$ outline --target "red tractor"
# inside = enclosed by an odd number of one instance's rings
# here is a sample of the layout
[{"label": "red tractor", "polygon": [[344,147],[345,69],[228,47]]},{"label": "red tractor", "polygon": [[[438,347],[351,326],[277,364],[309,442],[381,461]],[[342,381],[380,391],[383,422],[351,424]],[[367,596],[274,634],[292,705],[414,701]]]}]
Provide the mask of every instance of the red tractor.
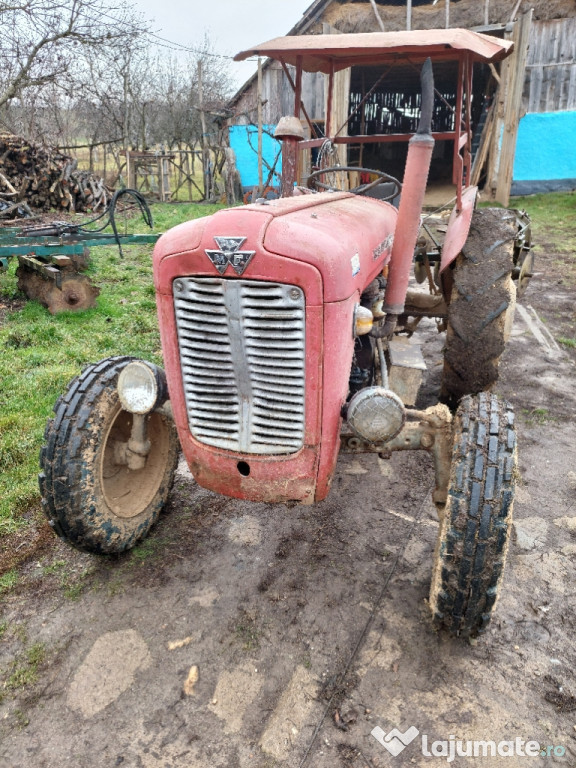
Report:
[{"label": "red tractor", "polygon": [[[516,467],[514,418],[511,406],[488,391],[495,382],[514,307],[517,280],[526,281],[529,248],[526,221],[514,212],[493,209],[475,210],[477,187],[465,186],[471,169],[471,91],[473,63],[498,61],[510,53],[510,43],[464,30],[282,37],[238,56],[265,55],[280,61],[295,89],[295,115],[281,120],[276,133],[283,139],[282,198],[232,208],[176,227],[161,237],[154,250],[154,276],[165,369],[127,357],[109,358],[85,369],[55,406],[56,417],[48,423],[41,458],[40,485],[46,512],[56,533],[80,549],[98,553],[123,552],[143,538],[157,519],[170,491],[180,448],[198,485],[227,496],[254,501],[316,503],[328,495],[339,451],[385,454],[400,450],[425,450],[433,455],[436,479],[434,498],[441,520],[429,601],[435,623],[456,634],[475,635],[486,627],[498,594],[509,538]],[[331,87],[336,71],[351,66],[399,64],[421,69],[420,123],[409,144],[403,183],[385,173],[363,168],[324,167],[310,174],[308,184],[324,192],[298,186],[298,150],[325,146],[325,139],[302,140],[301,72],[327,72]],[[439,136],[454,141],[455,204],[442,245],[432,249],[420,239],[422,207],[435,140],[431,125],[435,94],[432,69],[451,63],[458,71],[453,130]],[[441,403],[421,411],[414,408],[423,366],[421,353],[408,337],[422,316],[436,317],[447,328]],[[329,189],[333,178],[357,176],[363,181],[348,192]],[[430,295],[408,287],[413,263],[419,278],[430,277]],[[333,137],[333,144],[389,141],[389,136]],[[384,200],[367,196],[385,183]],[[399,197],[399,207],[385,200]]]}]

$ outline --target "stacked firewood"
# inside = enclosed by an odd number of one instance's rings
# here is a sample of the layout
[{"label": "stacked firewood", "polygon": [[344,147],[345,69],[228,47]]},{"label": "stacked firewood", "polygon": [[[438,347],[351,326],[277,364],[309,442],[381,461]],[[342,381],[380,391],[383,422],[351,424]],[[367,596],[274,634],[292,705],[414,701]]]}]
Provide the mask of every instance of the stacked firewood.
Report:
[{"label": "stacked firewood", "polygon": [[101,178],[89,172],[77,169],[77,160],[56,150],[33,143],[13,134],[0,134],[0,218],[14,217],[29,214],[30,208],[43,210],[56,209],[69,212],[100,211],[106,208],[114,191],[108,187]]}]

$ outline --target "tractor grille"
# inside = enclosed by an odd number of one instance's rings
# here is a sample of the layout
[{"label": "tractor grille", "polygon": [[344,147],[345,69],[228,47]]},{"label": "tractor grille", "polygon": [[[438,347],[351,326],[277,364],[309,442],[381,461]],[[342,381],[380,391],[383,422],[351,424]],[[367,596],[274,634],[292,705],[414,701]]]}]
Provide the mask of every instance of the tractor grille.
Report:
[{"label": "tractor grille", "polygon": [[305,306],[304,292],[296,286],[256,281],[212,278],[179,278],[173,283],[175,309],[182,373],[190,430],[197,440],[208,445],[250,454],[287,454],[296,452],[302,447],[304,435]]}]

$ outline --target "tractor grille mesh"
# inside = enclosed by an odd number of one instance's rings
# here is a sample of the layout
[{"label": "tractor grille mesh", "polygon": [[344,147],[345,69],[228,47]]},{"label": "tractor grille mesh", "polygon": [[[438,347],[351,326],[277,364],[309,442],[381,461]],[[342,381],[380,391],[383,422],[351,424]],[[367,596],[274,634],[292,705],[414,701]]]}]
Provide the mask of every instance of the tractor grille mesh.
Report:
[{"label": "tractor grille mesh", "polygon": [[304,430],[305,312],[303,291],[295,286],[257,281],[211,278],[178,278],[173,285],[181,367],[190,429],[193,436],[204,444],[250,454],[286,454],[298,451],[303,446]]}]

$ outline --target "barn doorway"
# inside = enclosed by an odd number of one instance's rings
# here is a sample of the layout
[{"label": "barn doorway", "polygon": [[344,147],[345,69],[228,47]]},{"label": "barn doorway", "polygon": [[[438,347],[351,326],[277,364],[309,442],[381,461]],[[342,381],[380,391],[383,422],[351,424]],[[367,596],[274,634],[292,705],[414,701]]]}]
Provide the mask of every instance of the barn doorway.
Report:
[{"label": "barn doorway", "polygon": [[[385,137],[376,142],[349,145],[348,164],[384,171],[399,178],[403,176],[410,134],[416,131],[420,117],[421,104],[420,81],[420,64],[400,64],[389,67],[353,67],[351,73],[348,130],[349,136],[361,134]],[[433,67],[436,93],[432,125],[436,140],[429,178],[429,185],[452,185],[454,141],[441,136],[455,130],[455,107],[457,99],[458,62],[436,62]],[[488,66],[476,64],[474,70],[471,110],[473,135],[478,133],[489,102],[491,74]]]}]

